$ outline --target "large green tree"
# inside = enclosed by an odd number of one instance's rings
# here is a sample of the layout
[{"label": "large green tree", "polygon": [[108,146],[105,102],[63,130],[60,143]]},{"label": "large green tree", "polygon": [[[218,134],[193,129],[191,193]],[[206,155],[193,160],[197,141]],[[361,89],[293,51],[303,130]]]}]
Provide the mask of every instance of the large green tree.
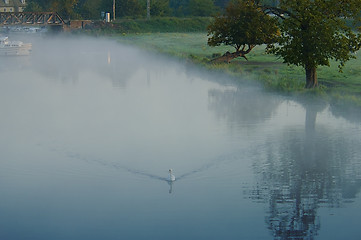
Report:
[{"label": "large green tree", "polygon": [[347,21],[355,21],[359,20],[361,8],[361,0],[281,0],[277,8],[271,7],[265,9],[277,15],[282,19],[279,23],[281,33],[277,45],[273,45],[268,51],[282,57],[285,63],[301,66],[305,69],[306,77],[306,88],[312,88],[318,86],[317,75],[317,68],[320,66],[329,66],[331,59],[338,61],[341,69],[345,62],[355,57],[354,53],[361,48],[361,38],[360,34],[355,32],[353,28],[347,24]]},{"label": "large green tree", "polygon": [[79,0],[79,2],[77,5],[76,10],[80,15],[82,18],[87,19],[100,19],[101,15],[101,12],[105,10],[103,9],[102,8],[102,0]]},{"label": "large green tree", "polygon": [[259,4],[258,6],[258,1],[248,0],[237,0],[229,3],[224,14],[216,16],[208,28],[208,45],[212,46],[227,45],[235,47],[235,52],[231,53],[228,52],[217,60],[230,62],[229,61],[238,57],[243,57],[247,60],[246,55],[257,45],[266,44],[270,44],[274,42],[278,33],[278,30],[276,24],[276,20],[265,14]]},{"label": "large green tree", "polygon": [[28,3],[27,4],[25,10],[27,12],[42,12],[43,10],[42,6],[39,3],[35,2],[30,2]]},{"label": "large green tree", "polygon": [[75,10],[75,8],[78,2],[78,0],[59,0],[55,1],[51,1],[50,8],[51,11],[58,12],[62,17],[67,19],[70,18],[77,18],[79,17]]},{"label": "large green tree", "polygon": [[139,0],[116,0],[116,15],[120,17],[139,16],[145,16],[146,11],[145,4],[144,6],[145,1]]},{"label": "large green tree", "polygon": [[215,0],[214,4],[222,9],[226,9],[225,8],[230,0]]},{"label": "large green tree", "polygon": [[152,16],[168,16],[171,14],[171,10],[169,4],[169,0],[153,0],[151,1],[150,14]]},{"label": "large green tree", "polygon": [[57,12],[64,18],[79,18],[79,14],[77,13],[76,8],[79,2],[79,0],[30,0],[26,2],[28,6],[27,5],[26,11],[53,11]]},{"label": "large green tree", "polygon": [[189,14],[193,16],[209,16],[213,15],[216,11],[216,8],[214,4],[214,0],[190,0],[189,3],[188,7],[189,11]]},{"label": "large green tree", "polygon": [[173,10],[173,15],[175,16],[182,17],[189,14],[188,11],[189,0],[170,0],[169,4],[171,9]]}]

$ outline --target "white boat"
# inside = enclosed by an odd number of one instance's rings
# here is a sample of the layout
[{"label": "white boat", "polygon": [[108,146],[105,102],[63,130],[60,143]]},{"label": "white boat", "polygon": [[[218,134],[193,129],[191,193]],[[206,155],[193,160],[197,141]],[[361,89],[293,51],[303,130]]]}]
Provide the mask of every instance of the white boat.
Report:
[{"label": "white boat", "polygon": [[32,47],[32,44],[30,43],[24,43],[20,41],[10,41],[9,42],[8,37],[0,37],[0,56],[20,56],[29,55],[31,51]]}]

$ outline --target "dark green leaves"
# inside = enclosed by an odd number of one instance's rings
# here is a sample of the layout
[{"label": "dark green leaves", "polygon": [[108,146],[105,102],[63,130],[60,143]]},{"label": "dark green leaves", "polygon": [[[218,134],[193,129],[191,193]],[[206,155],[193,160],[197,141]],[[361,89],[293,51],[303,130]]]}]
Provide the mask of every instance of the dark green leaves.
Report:
[{"label": "dark green leaves", "polygon": [[274,43],[278,33],[275,19],[272,18],[264,13],[261,7],[255,1],[247,0],[237,0],[229,4],[224,14],[216,16],[212,24],[208,28],[208,36],[210,36],[208,40],[208,45],[213,46],[217,46],[222,44],[227,45],[234,46],[237,51],[243,46],[247,45],[250,46]]},{"label": "dark green leaves", "polygon": [[316,68],[321,65],[329,66],[329,60],[333,59],[340,62],[340,68],[347,61],[355,56],[352,54],[360,48],[360,35],[352,31],[351,27],[346,24],[346,19],[357,19],[361,10],[361,0],[347,0],[343,1],[335,0],[281,0],[279,8],[280,12],[286,10],[290,13],[284,20],[280,21],[280,26],[281,34],[278,45],[274,45],[269,48],[269,52],[281,56],[286,63],[308,67],[312,67]]}]

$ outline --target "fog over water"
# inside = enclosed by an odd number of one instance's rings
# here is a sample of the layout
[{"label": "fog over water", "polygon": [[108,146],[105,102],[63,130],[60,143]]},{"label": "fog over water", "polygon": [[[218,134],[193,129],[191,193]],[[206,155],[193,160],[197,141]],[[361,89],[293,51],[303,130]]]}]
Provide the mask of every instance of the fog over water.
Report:
[{"label": "fog over water", "polygon": [[[12,35],[12,39],[33,43],[33,53],[28,57],[0,57],[0,194],[0,239],[53,239],[268,239],[358,239],[361,233],[359,222],[361,218],[361,120],[357,112],[337,108],[321,101],[281,96],[264,91],[261,87],[227,77],[221,74],[203,70],[184,62],[99,38],[71,37],[49,37]],[[176,182],[167,182],[168,171],[172,167]]]}]

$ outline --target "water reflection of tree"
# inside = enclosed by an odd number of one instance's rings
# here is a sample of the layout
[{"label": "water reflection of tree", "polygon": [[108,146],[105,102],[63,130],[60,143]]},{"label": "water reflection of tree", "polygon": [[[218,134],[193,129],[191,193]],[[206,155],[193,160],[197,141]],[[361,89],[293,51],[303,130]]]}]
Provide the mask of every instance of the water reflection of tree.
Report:
[{"label": "water reflection of tree", "polygon": [[360,154],[360,150],[354,147],[361,144],[354,143],[355,139],[349,139],[345,136],[335,134],[331,129],[315,127],[317,108],[310,106],[306,106],[306,130],[285,129],[278,137],[269,138],[265,145],[267,150],[264,156],[254,153],[258,160],[254,165],[259,177],[258,185],[250,193],[252,199],[268,203],[269,209],[266,222],[275,239],[313,239],[320,228],[320,219],[316,212],[320,206],[339,207],[354,198],[361,188],[361,174],[360,167],[357,163],[356,156]]},{"label": "water reflection of tree", "polygon": [[79,39],[66,38],[62,39],[34,39],[33,52],[29,57],[31,60],[31,69],[36,71],[51,80],[58,81],[65,83],[75,83],[79,81],[80,77],[83,73],[88,73],[102,79],[110,80],[115,88],[125,88],[130,78],[138,69],[142,65],[137,58],[139,58],[139,53],[134,49],[120,45],[112,41],[88,39]]},{"label": "water reflection of tree", "polygon": [[356,107],[351,104],[344,104],[330,102],[330,110],[334,116],[338,117],[342,117],[346,119],[351,122],[358,123],[360,123],[361,121],[361,114],[360,107]]},{"label": "water reflection of tree", "polygon": [[209,91],[209,109],[214,111],[217,117],[226,119],[230,127],[233,127],[234,124],[253,124],[264,121],[270,117],[280,103],[280,100],[267,94],[261,92],[257,89],[251,87],[243,88],[234,88],[236,87],[223,90],[213,89]]}]

